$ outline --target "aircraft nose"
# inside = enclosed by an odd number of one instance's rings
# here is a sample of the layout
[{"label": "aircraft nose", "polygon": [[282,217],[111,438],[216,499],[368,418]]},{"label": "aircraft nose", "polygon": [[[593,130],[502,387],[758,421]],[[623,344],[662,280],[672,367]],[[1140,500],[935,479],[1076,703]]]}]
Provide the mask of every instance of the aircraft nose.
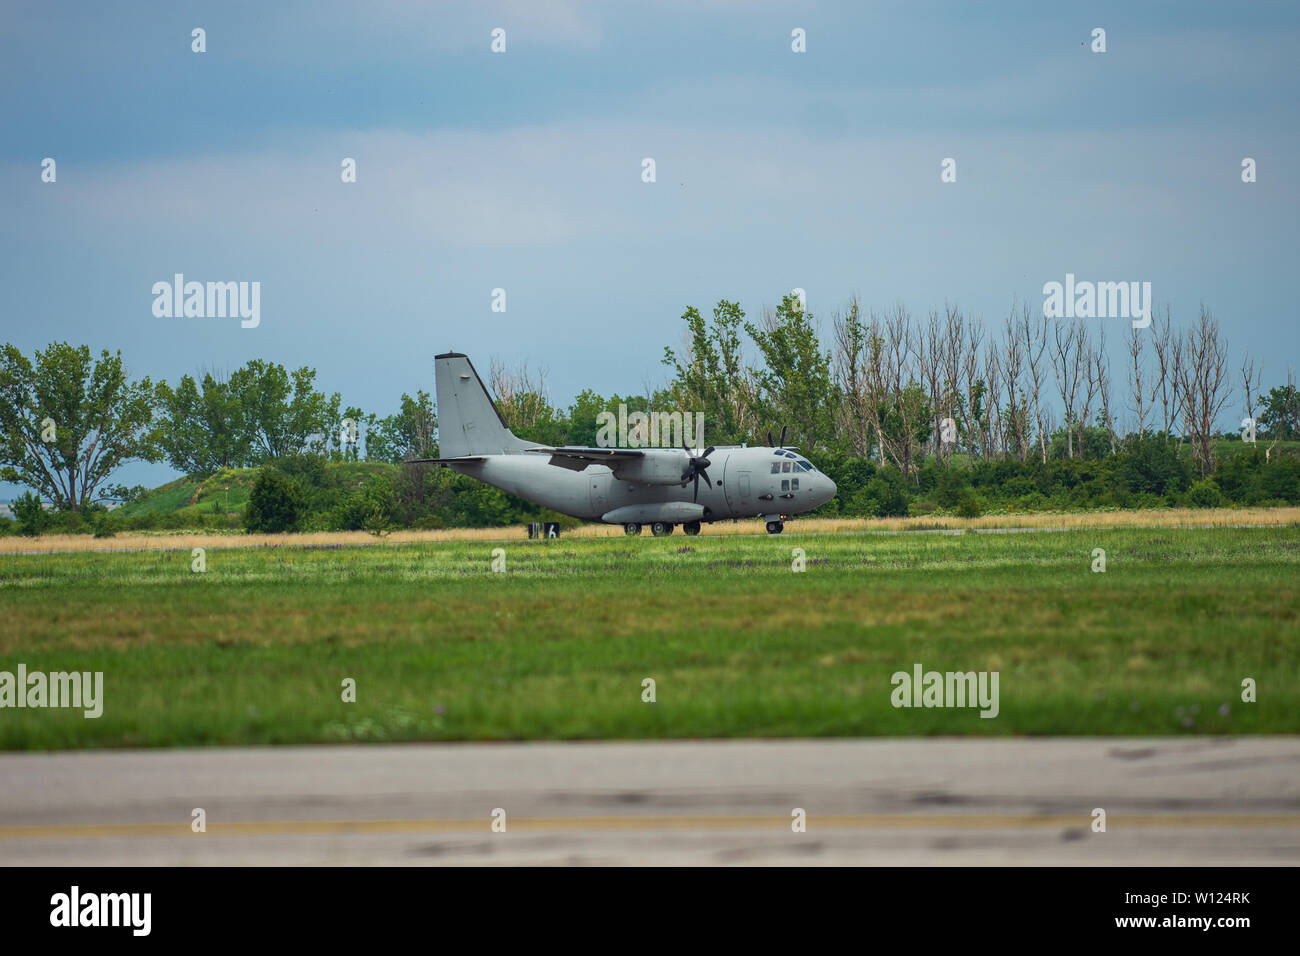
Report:
[{"label": "aircraft nose", "polygon": [[835,497],[837,491],[837,487],[834,481],[828,477],[823,477],[825,486],[823,492],[822,503],[830,500]]}]

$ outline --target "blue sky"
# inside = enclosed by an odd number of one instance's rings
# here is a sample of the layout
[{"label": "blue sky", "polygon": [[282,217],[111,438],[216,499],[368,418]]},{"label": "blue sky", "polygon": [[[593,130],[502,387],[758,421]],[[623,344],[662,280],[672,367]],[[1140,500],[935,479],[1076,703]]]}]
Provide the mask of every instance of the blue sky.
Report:
[{"label": "blue sky", "polygon": [[[901,300],[920,315],[947,300],[998,324],[1015,297],[1040,304],[1042,283],[1065,277],[1151,281],[1155,299],[1185,323],[1203,301],[1217,313],[1236,358],[1244,347],[1263,359],[1266,387],[1300,361],[1296,297],[1299,7],[1284,4],[802,3],[667,2],[357,3],[8,3],[0,23],[0,279],[6,292],[3,337],[28,352],[58,339],[121,350],[134,374],[171,379],[202,369],[233,369],[253,357],[318,368],[318,384],[369,410],[389,414],[403,391],[432,390],[431,356],[446,349],[547,367],[552,398],[564,405],[581,386],[623,393],[661,382],[663,346],[680,344],[682,309],[737,298],[752,316],[796,286],[825,325],[851,294],[882,308]],[[151,286],[179,271],[189,279],[261,281],[262,323],[153,317]],[[118,477],[131,483],[165,481],[166,467],[133,466]],[[942,158],[957,159],[958,182],[939,183]],[[357,159],[358,182],[340,182],[341,158]],[[1241,183],[1240,161],[1257,160],[1258,183]],[[1090,52],[1092,28],[1107,30],[1107,53]],[[40,182],[42,158],[57,160],[57,183]],[[192,28],[206,29],[207,53],[190,52]],[[492,28],[506,29],[507,53],[490,52]],[[641,182],[641,158],[656,159],[657,183]],[[791,53],[790,31],[806,30],[807,53]],[[496,287],[507,289],[507,312],[490,311]],[[1117,354],[1122,321],[1107,330]]]}]

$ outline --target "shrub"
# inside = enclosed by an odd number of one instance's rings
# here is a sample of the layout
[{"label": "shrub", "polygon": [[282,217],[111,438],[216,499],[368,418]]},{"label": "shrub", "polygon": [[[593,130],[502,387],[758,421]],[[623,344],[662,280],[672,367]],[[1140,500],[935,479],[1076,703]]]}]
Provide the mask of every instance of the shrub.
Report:
[{"label": "shrub", "polygon": [[12,507],[19,534],[27,536],[37,536],[49,527],[50,521],[50,515],[44,508],[38,496],[29,491],[13,501]]},{"label": "shrub", "polygon": [[305,496],[301,487],[284,473],[274,468],[262,468],[254,481],[244,515],[244,526],[248,531],[256,533],[277,533],[295,530],[305,516]]},{"label": "shrub", "polygon": [[120,516],[108,511],[102,511],[94,515],[91,524],[94,538],[111,538],[125,527],[125,522]]},{"label": "shrub", "polygon": [[1187,500],[1192,506],[1202,508],[1212,508],[1219,507],[1222,503],[1222,496],[1219,488],[1213,479],[1206,478],[1193,484],[1187,494]]},{"label": "shrub", "polygon": [[1177,448],[1161,435],[1149,434],[1143,437],[1130,437],[1126,442],[1119,471],[1120,477],[1127,489],[1135,493],[1150,493],[1158,495],[1183,491],[1188,485],[1188,463],[1179,459]]},{"label": "shrub", "polygon": [[1300,503],[1300,459],[1288,456],[1279,458],[1268,464],[1261,472],[1260,487],[1262,497],[1269,499],[1283,499],[1291,503]]},{"label": "shrub", "polygon": [[979,517],[983,511],[983,507],[981,503],[974,495],[968,493],[961,498],[956,507],[956,514],[961,517],[968,518],[972,518]]},{"label": "shrub", "polygon": [[361,488],[348,495],[346,499],[333,509],[333,523],[339,530],[365,530],[375,532],[386,529],[394,523],[397,509],[397,503],[391,481],[385,476],[378,476]]},{"label": "shrub", "polygon": [[91,532],[92,528],[86,516],[79,512],[71,510],[48,512],[49,522],[45,530],[47,533],[60,534],[86,534]]}]

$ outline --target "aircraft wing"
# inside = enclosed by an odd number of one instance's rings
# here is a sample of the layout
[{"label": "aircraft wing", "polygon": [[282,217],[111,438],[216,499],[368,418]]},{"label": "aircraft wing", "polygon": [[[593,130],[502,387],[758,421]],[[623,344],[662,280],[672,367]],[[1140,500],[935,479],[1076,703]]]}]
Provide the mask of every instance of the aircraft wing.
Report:
[{"label": "aircraft wing", "polygon": [[594,463],[613,466],[620,462],[643,457],[645,452],[630,449],[577,446],[562,446],[558,447],[543,447],[526,449],[528,453],[550,454],[550,464],[579,471]]},{"label": "aircraft wing", "polygon": [[598,462],[607,462],[612,459],[633,458],[644,457],[644,451],[620,448],[609,448],[578,446],[560,446],[558,447],[540,447],[526,449],[530,453],[541,453],[581,459]]}]

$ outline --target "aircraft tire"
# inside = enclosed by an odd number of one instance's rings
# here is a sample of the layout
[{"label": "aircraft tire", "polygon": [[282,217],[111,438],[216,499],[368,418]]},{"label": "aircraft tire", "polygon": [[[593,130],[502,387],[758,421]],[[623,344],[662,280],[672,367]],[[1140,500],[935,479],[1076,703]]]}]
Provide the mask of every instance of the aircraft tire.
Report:
[{"label": "aircraft tire", "polygon": [[783,530],[783,522],[777,521],[768,521],[766,527],[768,534],[780,534]]},{"label": "aircraft tire", "polygon": [[630,522],[624,525],[625,534],[629,536],[636,536],[640,534],[642,529],[640,523]]},{"label": "aircraft tire", "polygon": [[668,522],[654,522],[651,526],[653,536],[667,536],[672,534],[673,528],[673,524]]},{"label": "aircraft tire", "polygon": [[691,521],[683,524],[683,531],[689,536],[699,535],[701,529],[701,525],[699,521]]}]

